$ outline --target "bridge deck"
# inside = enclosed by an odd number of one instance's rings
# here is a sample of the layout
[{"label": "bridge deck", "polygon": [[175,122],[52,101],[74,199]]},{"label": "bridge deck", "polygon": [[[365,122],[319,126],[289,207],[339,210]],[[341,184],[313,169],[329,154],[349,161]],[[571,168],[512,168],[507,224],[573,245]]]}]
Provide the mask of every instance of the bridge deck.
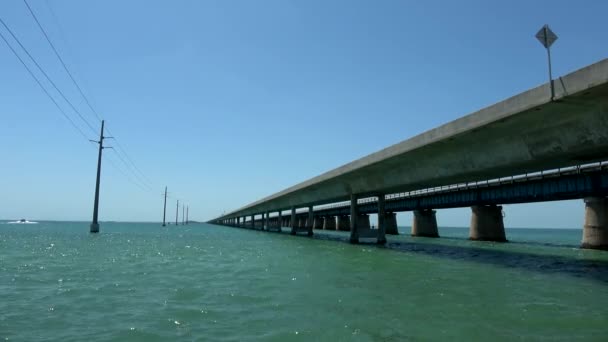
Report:
[{"label": "bridge deck", "polygon": [[496,178],[608,159],[608,58],[555,80],[556,92],[555,100],[551,102],[549,84],[545,84],[478,111],[330,171],[248,205],[222,217],[222,218],[262,213],[268,211],[284,210],[294,206],[300,207],[347,200],[352,193],[362,196],[401,192],[478,180]]}]

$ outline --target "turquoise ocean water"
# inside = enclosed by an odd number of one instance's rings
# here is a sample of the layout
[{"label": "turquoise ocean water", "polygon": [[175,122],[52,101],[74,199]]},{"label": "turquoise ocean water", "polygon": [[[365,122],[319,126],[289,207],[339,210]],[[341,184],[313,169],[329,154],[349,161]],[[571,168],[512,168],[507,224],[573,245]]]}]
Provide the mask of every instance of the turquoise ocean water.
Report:
[{"label": "turquoise ocean water", "polygon": [[347,233],[319,231],[314,239],[279,234],[200,224],[164,228],[150,223],[102,223],[100,235],[88,234],[88,222],[43,222],[35,225],[15,225],[0,223],[0,340],[19,341],[173,341],[308,341],[505,340],[605,340],[608,335],[608,252],[578,249],[582,230],[532,229],[507,229],[508,244],[467,241],[465,228],[440,228],[441,239],[389,236],[389,247],[346,244]]}]

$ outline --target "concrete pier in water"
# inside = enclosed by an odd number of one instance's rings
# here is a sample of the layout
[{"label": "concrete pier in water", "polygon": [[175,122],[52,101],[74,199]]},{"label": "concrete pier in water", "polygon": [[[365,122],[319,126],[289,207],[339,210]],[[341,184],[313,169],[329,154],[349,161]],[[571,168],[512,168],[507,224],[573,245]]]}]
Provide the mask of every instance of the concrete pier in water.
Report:
[{"label": "concrete pier in water", "polygon": [[503,220],[502,206],[490,205],[483,205],[479,206],[475,206],[471,207],[472,211],[471,221],[469,235],[470,240],[492,241],[499,242],[507,242],[506,238]]},{"label": "concrete pier in water", "polygon": [[386,227],[386,234],[393,235],[398,235],[398,228],[397,224],[396,213],[388,213],[385,215]]},{"label": "concrete pier in water", "polygon": [[412,227],[411,236],[427,237],[439,237],[435,210],[428,209],[426,210],[416,210],[414,211]]},{"label": "concrete pier in water", "polygon": [[583,248],[599,249],[608,250],[608,199],[604,197],[590,197],[584,199],[585,205],[585,214],[583,232],[583,236],[581,246]]}]

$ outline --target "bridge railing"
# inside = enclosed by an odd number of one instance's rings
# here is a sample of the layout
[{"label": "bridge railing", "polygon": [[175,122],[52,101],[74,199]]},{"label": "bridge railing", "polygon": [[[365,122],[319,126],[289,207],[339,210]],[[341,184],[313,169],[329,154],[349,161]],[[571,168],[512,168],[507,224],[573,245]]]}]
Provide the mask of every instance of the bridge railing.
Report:
[{"label": "bridge railing", "polygon": [[[608,162],[605,161],[582,164],[567,167],[545,170],[523,174],[471,182],[452,184],[416,190],[412,191],[389,194],[385,195],[385,200],[393,200],[417,196],[434,194],[445,192],[466,190],[485,187],[497,186],[507,184],[512,184],[518,182],[523,182],[552,177],[559,177],[563,175],[567,175],[600,170],[608,168]],[[314,210],[320,210],[341,208],[350,206],[350,201],[342,201],[329,204],[314,206]],[[378,196],[362,198],[357,200],[357,204],[364,204],[378,202]],[[298,213],[307,212],[307,209],[296,211]]]}]

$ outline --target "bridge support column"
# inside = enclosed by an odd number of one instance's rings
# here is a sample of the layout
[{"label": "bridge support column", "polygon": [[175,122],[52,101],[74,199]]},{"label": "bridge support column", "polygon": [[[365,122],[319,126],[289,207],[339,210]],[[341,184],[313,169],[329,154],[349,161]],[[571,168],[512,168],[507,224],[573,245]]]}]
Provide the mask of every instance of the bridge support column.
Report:
[{"label": "bridge support column", "polygon": [[336,218],[333,216],[325,216],[323,220],[323,229],[326,230],[336,230]]},{"label": "bridge support column", "polygon": [[314,216],[313,206],[309,206],[308,211],[308,216],[306,228],[307,228],[307,235],[309,236],[313,236]]},{"label": "bridge support column", "polygon": [[296,232],[298,227],[298,223],[296,217],[296,211],[295,207],[292,207],[291,212],[291,221],[290,219],[291,229],[290,234],[292,235],[296,235]]},{"label": "bridge support column", "polygon": [[266,212],[264,215],[265,218],[262,229],[264,230],[268,230],[269,227],[270,229],[270,223],[269,212]]},{"label": "bridge support column", "polygon": [[483,205],[481,206],[475,206],[471,207],[472,211],[471,223],[470,227],[469,238],[471,240],[494,241],[499,242],[507,242],[506,238],[502,213],[502,206],[490,205]]},{"label": "bridge support column", "polygon": [[277,221],[277,225],[276,227],[278,232],[282,232],[281,226],[282,228],[283,224],[283,220],[282,213],[280,210],[278,213]]},{"label": "bridge support column", "polygon": [[356,244],[359,243],[358,222],[357,198],[356,194],[351,194],[350,207],[350,215],[351,219],[350,224],[350,235],[349,239],[350,243]]},{"label": "bridge support column", "polygon": [[315,216],[314,219],[313,229],[323,229],[323,225],[324,221],[323,217],[319,216]]},{"label": "bridge support column", "polygon": [[251,215],[251,229],[255,229],[255,215]]},{"label": "bridge support column", "polygon": [[386,225],[386,234],[395,235],[399,235],[397,226],[396,213],[387,213],[385,217]]},{"label": "bridge support column", "polygon": [[343,231],[349,231],[350,229],[350,217],[346,215],[341,215],[337,217],[338,226],[338,230]]},{"label": "bridge support column", "polygon": [[429,237],[439,237],[437,224],[436,217],[436,211],[431,209],[427,209],[423,210],[415,210],[414,212],[412,228],[411,233],[412,236]]},{"label": "bridge support column", "polygon": [[387,242],[385,237],[386,231],[386,222],[385,201],[385,195],[381,193],[378,197],[378,221],[377,244],[384,244]]},{"label": "bridge support column", "polygon": [[365,214],[358,214],[357,221],[357,225],[358,231],[359,231],[363,229],[370,229],[371,227],[370,223],[370,219],[369,215]]},{"label": "bridge support column", "polygon": [[592,249],[599,249],[608,250],[608,199],[601,197],[590,197],[584,199],[585,205],[585,215],[581,248]]}]

